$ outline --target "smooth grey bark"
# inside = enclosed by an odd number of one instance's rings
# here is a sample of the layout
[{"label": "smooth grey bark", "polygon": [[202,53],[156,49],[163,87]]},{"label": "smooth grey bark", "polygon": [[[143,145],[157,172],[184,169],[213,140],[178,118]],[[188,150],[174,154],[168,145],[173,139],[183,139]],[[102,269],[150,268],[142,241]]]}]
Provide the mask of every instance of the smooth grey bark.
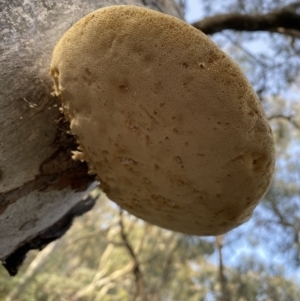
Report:
[{"label": "smooth grey bark", "polygon": [[[85,15],[94,10],[108,5],[129,4],[138,5],[154,9],[182,18],[180,10],[173,0],[64,0],[60,1],[44,0],[16,0],[12,1],[0,0],[0,161],[0,259],[4,262],[9,259],[15,261],[11,257],[27,243],[34,240],[63,219],[66,214],[82,201],[83,196],[93,187],[94,178],[87,174],[87,168],[85,164],[71,160],[71,151],[76,149],[76,142],[72,136],[68,134],[68,125],[62,117],[58,107],[58,102],[51,94],[53,85],[49,77],[49,66],[53,48],[64,32],[73,24]],[[60,231],[54,227],[53,231]]]}]

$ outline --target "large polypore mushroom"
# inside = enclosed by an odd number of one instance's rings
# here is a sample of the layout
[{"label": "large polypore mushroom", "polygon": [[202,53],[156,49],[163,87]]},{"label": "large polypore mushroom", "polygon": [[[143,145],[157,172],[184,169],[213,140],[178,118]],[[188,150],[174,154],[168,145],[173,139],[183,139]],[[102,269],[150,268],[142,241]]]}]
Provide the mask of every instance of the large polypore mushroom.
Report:
[{"label": "large polypore mushroom", "polygon": [[135,6],[114,6],[97,10],[83,18],[65,33],[55,48],[51,65],[51,74],[55,83],[55,92],[61,100],[63,112],[70,122],[71,130],[78,139],[79,149],[73,157],[88,162],[91,172],[95,172],[109,198],[131,213],[144,220],[168,229],[190,234],[203,235],[214,235],[226,232],[249,219],[254,208],[269,186],[274,167],[274,148],[271,130],[257,96],[238,66],[205,35],[182,21],[167,15]]}]

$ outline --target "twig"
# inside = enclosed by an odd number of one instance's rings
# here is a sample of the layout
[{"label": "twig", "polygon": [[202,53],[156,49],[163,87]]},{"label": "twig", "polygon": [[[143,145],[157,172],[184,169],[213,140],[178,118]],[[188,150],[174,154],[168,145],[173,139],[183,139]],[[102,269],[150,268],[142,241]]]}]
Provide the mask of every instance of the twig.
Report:
[{"label": "twig", "polygon": [[124,276],[132,271],[134,267],[135,263],[131,260],[126,266],[119,270],[114,271],[110,275],[106,276],[105,275],[108,271],[110,267],[109,258],[112,253],[114,246],[109,244],[106,249],[102,255],[99,261],[98,269],[91,283],[85,287],[80,290],[75,296],[74,301],[84,297],[87,299],[92,291],[94,291],[98,288],[101,288],[98,294],[102,295],[101,294],[106,291],[107,292],[110,288],[114,286],[114,282],[119,278]]},{"label": "twig", "polygon": [[222,294],[221,295],[220,301],[230,301],[230,297],[227,285],[227,280],[224,273],[223,257],[222,253],[223,243],[223,235],[220,235],[216,237],[216,244],[219,256],[219,276],[221,287]]},{"label": "twig", "polygon": [[276,202],[271,200],[271,202],[270,200],[271,206],[273,210],[279,219],[280,224],[286,227],[290,227],[290,228],[294,229],[294,225],[286,220],[284,216],[285,215],[282,215],[279,209],[275,203]]},{"label": "twig", "polygon": [[287,116],[279,114],[275,115],[273,115],[269,117],[268,118],[269,121],[275,119],[283,119],[289,121],[295,128],[300,129],[300,124],[299,126],[295,120],[293,120],[293,116]]},{"label": "twig", "polygon": [[223,33],[223,36],[230,41],[230,43],[243,52],[255,62],[260,68],[262,72],[261,79],[262,77],[262,83],[260,88],[256,91],[259,96],[261,96],[262,93],[265,89],[267,80],[266,69],[270,67],[264,62],[260,60],[253,54],[244,47],[233,40],[231,36]]},{"label": "twig", "polygon": [[121,231],[120,230],[121,237],[129,254],[132,259],[134,264],[133,266],[133,270],[132,270],[135,276],[136,288],[136,293],[134,299],[135,300],[140,296],[143,298],[141,299],[146,301],[148,299],[145,293],[145,289],[143,281],[143,277],[140,269],[140,265],[138,261],[137,257],[131,245],[128,240],[123,221],[123,211],[120,207],[119,216],[119,223]]},{"label": "twig", "polygon": [[[164,262],[164,265],[162,269],[162,273],[161,280],[157,288],[156,289],[157,292],[161,292],[164,285],[168,282],[170,273],[170,267],[171,269],[173,258],[174,260],[173,256],[176,251],[181,243],[181,240],[177,240],[174,245],[173,248],[169,248],[169,252],[166,254]],[[171,241],[175,238],[175,233],[173,233],[173,234],[170,238],[169,246],[171,245]]]}]

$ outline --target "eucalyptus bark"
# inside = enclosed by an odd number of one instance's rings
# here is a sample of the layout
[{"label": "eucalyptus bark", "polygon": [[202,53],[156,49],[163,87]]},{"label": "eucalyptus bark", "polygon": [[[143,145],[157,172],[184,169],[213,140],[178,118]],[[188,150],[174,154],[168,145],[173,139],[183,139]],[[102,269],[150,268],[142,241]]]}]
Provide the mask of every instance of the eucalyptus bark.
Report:
[{"label": "eucalyptus bark", "polygon": [[173,0],[75,0],[54,1],[50,0],[16,0],[14,1],[0,1],[0,158],[0,258],[10,273],[15,274],[27,251],[32,248],[42,248],[48,243],[62,235],[70,225],[74,216],[81,214],[92,207],[92,203],[87,203],[82,200],[85,194],[95,186],[95,178],[88,175],[86,163],[71,160],[71,153],[77,146],[75,139],[68,131],[68,125],[60,114],[58,101],[51,94],[53,86],[48,73],[52,50],[65,31],[82,17],[94,10],[108,5],[129,4],[147,7],[182,18],[180,10]]}]

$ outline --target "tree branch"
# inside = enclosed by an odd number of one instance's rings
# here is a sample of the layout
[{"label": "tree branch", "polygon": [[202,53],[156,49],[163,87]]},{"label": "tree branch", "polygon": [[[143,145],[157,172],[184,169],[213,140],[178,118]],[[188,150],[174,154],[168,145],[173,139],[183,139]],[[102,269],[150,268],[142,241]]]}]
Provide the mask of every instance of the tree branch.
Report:
[{"label": "tree branch", "polygon": [[300,129],[300,127],[297,122],[293,119],[293,116],[287,116],[279,114],[278,115],[274,115],[269,117],[268,118],[269,121],[275,119],[282,119],[286,120],[292,124],[295,128]]},{"label": "tree branch", "polygon": [[220,301],[228,301],[230,300],[230,296],[227,285],[227,281],[226,277],[224,273],[223,254],[222,255],[223,241],[223,235],[218,235],[220,236],[216,236],[216,244],[219,257],[219,278],[221,286],[221,292]]},{"label": "tree branch", "polygon": [[205,18],[202,20],[194,23],[191,25],[207,34],[213,34],[228,29],[240,31],[264,31],[275,32],[287,35],[292,35],[293,37],[300,38],[300,14],[296,11],[300,6],[300,2],[296,2],[287,6],[286,6],[279,10],[275,10],[266,14],[247,15],[238,13],[224,14],[220,14]]},{"label": "tree branch", "polygon": [[174,254],[177,250],[180,244],[181,244],[181,240],[174,241],[176,242],[172,248],[172,241],[173,241],[175,237],[175,233],[172,234],[170,238],[170,243],[166,245],[169,250],[166,254],[163,264],[161,279],[157,288],[156,287],[156,292],[158,293],[162,291],[162,289],[167,282],[168,282],[172,265],[174,258]]},{"label": "tree branch", "polygon": [[111,287],[115,286],[117,279],[122,277],[130,273],[133,269],[135,265],[134,261],[130,260],[128,264],[119,270],[116,270],[107,276],[105,276],[109,270],[111,266],[111,261],[109,258],[113,251],[114,247],[113,245],[109,244],[101,257],[99,262],[98,269],[91,283],[77,292],[73,300],[79,300],[77,299],[87,298],[83,300],[89,300],[88,298],[92,292],[99,288],[101,288],[98,294],[101,296],[103,292],[107,292]]},{"label": "tree branch", "polygon": [[119,218],[120,217],[119,223],[121,231],[120,232],[121,237],[129,254],[132,259],[134,263],[133,270],[134,276],[135,274],[136,288],[136,294],[134,299],[139,298],[137,297],[142,296],[143,300],[147,300],[147,297],[145,293],[145,289],[143,281],[143,277],[140,269],[140,265],[138,261],[137,257],[131,245],[128,240],[123,221],[123,210],[120,208]]},{"label": "tree branch", "polygon": [[277,216],[279,220],[279,223],[284,226],[286,227],[290,227],[290,228],[294,229],[294,225],[286,220],[286,219],[277,206],[276,202],[275,201],[271,201],[270,203],[273,211]]}]

